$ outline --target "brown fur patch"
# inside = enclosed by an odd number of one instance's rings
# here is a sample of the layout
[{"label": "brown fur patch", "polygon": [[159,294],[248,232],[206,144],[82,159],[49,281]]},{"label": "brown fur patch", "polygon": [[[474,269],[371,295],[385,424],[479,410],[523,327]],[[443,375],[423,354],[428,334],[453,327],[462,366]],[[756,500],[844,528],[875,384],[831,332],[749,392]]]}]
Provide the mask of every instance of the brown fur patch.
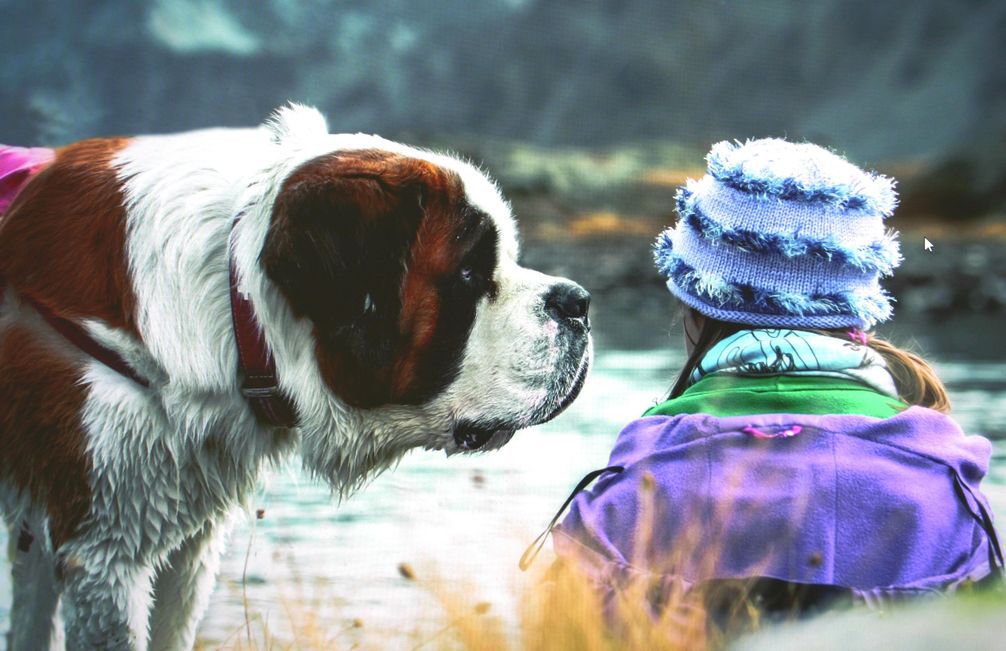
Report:
[{"label": "brown fur patch", "polygon": [[6,333],[0,345],[0,476],[27,491],[36,504],[44,505],[49,516],[50,530],[54,546],[58,547],[70,537],[87,513],[90,502],[89,472],[91,467],[81,423],[81,412],[85,397],[85,389],[79,383],[80,370],[73,362],[56,352],[25,327],[15,326]]},{"label": "brown fur patch", "polygon": [[393,395],[400,398],[407,396],[413,391],[421,362],[434,340],[442,306],[437,285],[442,279],[456,271],[460,264],[462,251],[457,242],[459,232],[463,229],[462,199],[463,189],[459,180],[455,178],[432,200],[411,249],[408,272],[403,280],[400,328],[407,341],[395,365],[393,380]]},{"label": "brown fur patch", "polygon": [[[295,314],[314,321],[319,367],[330,389],[349,403],[366,408],[393,402],[416,402],[424,397],[423,387],[417,386],[428,348],[433,344],[441,315],[443,282],[457,272],[465,243],[461,235],[471,218],[458,175],[426,161],[379,150],[337,152],[309,161],[288,177],[277,199],[262,260],[267,273],[285,295]],[[433,373],[438,381],[446,372]]]},{"label": "brown fur patch", "polygon": [[128,139],[94,139],[73,144],[58,150],[54,161],[29,182],[0,221],[0,276],[20,292],[30,296],[66,319],[96,318],[137,335],[135,323],[135,299],[129,277],[126,253],[126,217],[121,186],[111,165],[113,157],[128,143]]}]

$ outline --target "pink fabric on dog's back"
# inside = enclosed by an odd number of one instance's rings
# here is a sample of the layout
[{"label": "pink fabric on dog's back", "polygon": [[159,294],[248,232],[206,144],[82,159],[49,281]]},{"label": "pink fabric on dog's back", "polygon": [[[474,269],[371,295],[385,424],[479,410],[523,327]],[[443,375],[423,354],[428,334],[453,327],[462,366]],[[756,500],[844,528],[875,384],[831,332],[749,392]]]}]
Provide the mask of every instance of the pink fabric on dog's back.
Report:
[{"label": "pink fabric on dog's back", "polygon": [[31,177],[54,158],[54,150],[47,148],[25,148],[0,145],[0,214],[3,214],[14,200],[18,193]]}]

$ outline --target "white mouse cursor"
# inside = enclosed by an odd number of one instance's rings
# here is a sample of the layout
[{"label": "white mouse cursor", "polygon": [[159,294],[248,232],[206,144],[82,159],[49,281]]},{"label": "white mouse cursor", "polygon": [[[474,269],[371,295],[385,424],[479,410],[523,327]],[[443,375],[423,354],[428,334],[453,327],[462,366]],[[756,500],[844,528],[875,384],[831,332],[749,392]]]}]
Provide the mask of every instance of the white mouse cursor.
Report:
[{"label": "white mouse cursor", "polygon": [[924,250],[930,253],[933,249],[933,244],[928,240],[929,239],[924,237]]}]

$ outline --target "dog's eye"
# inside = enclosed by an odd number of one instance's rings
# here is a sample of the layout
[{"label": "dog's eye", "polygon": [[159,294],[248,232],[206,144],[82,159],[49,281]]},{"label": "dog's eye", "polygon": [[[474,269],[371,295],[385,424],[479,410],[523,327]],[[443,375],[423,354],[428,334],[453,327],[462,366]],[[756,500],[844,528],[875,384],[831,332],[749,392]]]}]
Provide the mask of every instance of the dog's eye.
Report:
[{"label": "dog's eye", "polygon": [[466,264],[460,268],[457,276],[459,286],[464,288],[467,292],[473,292],[480,295],[485,292],[492,289],[494,285],[486,270],[480,268],[472,264]]},{"label": "dog's eye", "polygon": [[458,286],[462,291],[479,296],[486,294],[495,295],[496,291],[496,286],[487,270],[480,269],[470,264],[461,267],[457,275],[458,281]]}]

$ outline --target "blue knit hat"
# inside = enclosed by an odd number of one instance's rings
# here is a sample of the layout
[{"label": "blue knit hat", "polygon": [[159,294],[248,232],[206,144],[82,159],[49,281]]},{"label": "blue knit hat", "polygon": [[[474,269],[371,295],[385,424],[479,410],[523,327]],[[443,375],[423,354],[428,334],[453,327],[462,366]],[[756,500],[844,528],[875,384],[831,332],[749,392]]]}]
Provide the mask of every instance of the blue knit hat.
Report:
[{"label": "blue knit hat", "polygon": [[781,139],[759,139],[742,143],[721,142],[713,146],[707,157],[708,173],[698,181],[689,179],[676,196],[678,224],[660,235],[655,246],[655,259],[671,292],[687,305],[714,319],[763,326],[821,328],[857,327],[866,329],[892,316],[892,298],[880,287],[879,278],[890,275],[902,260],[896,233],[885,228],[884,219],[892,214],[898,202],[893,179],[863,171],[840,156],[815,145],[791,143]]}]

